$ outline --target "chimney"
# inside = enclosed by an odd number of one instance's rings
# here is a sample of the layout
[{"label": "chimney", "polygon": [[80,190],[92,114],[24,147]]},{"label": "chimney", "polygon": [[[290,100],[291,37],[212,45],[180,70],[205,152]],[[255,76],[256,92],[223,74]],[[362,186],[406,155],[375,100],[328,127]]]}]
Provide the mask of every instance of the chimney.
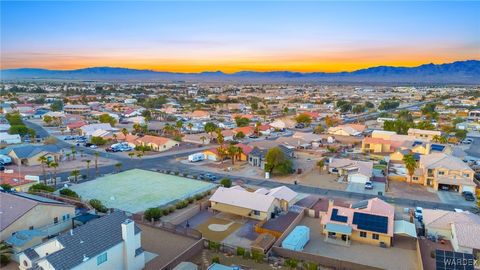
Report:
[{"label": "chimney", "polygon": [[70,229],[70,235],[73,236],[74,235],[73,230],[74,229]]},{"label": "chimney", "polygon": [[328,202],[328,208],[329,208],[333,207],[334,203],[334,200],[333,199],[329,199]]},{"label": "chimney", "polygon": [[137,245],[135,237],[135,224],[132,220],[128,219],[127,219],[121,224],[122,232],[122,238],[124,242],[124,251],[123,257],[124,265],[124,269],[134,269],[135,263],[135,251],[137,247]]}]

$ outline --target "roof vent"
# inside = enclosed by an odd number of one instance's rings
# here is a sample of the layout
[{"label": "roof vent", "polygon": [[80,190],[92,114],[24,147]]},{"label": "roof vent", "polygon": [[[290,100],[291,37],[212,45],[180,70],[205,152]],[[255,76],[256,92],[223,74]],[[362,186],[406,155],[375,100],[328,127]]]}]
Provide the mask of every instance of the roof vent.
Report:
[{"label": "roof vent", "polygon": [[70,229],[70,235],[73,236],[73,229]]},{"label": "roof vent", "polygon": [[81,261],[85,262],[89,260],[89,259],[84,253],[83,258],[83,260]]}]

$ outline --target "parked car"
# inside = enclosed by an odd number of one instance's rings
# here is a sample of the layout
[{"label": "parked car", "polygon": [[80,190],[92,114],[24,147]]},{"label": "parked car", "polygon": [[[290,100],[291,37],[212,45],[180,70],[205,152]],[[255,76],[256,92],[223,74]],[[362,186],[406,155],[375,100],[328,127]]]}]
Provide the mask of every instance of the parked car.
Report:
[{"label": "parked car", "polygon": [[215,175],[208,173],[206,173],[205,176],[206,180],[215,181],[217,178]]},{"label": "parked car", "polygon": [[98,146],[94,144],[93,144],[89,146],[91,147],[90,148],[94,149],[98,148]]},{"label": "parked car", "polygon": [[423,217],[423,208],[421,207],[417,207],[415,208],[414,217],[418,219],[422,219]]},{"label": "parked car", "polygon": [[370,190],[374,189],[373,188],[373,183],[369,181],[368,180],[365,184],[365,189]]},{"label": "parked car", "polygon": [[65,135],[64,140],[73,140],[76,138],[73,136],[66,136]]},{"label": "parked car", "polygon": [[468,191],[464,191],[463,193],[462,191],[462,195],[466,201],[475,201],[475,198],[472,192]]},{"label": "parked car", "polygon": [[2,165],[0,165],[0,171],[3,171],[1,172],[5,171],[5,167],[2,163]]},{"label": "parked car", "polygon": [[110,152],[116,152],[120,151],[116,148],[108,147],[105,149],[105,151]]},{"label": "parked car", "polygon": [[295,125],[295,128],[301,129],[305,128],[305,125],[302,123]]}]

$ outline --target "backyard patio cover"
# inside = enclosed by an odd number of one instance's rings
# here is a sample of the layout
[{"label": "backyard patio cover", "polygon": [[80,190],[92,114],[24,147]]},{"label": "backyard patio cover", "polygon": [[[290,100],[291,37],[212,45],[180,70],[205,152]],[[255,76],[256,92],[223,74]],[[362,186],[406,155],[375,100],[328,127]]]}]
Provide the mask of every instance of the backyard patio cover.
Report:
[{"label": "backyard patio cover", "polygon": [[339,224],[333,223],[327,223],[326,226],[325,230],[329,232],[342,233],[340,234],[351,235],[352,233],[352,229],[350,226],[346,225]]},{"label": "backyard patio cover", "polygon": [[223,204],[222,203],[218,203],[214,205],[213,204],[212,209],[222,212],[225,212],[237,215],[243,216],[247,216],[253,211],[250,209],[244,208],[236,206]]},{"label": "backyard patio cover", "polygon": [[394,234],[399,234],[412,237],[417,238],[416,229],[414,224],[404,220],[397,220],[395,221],[394,222]]}]

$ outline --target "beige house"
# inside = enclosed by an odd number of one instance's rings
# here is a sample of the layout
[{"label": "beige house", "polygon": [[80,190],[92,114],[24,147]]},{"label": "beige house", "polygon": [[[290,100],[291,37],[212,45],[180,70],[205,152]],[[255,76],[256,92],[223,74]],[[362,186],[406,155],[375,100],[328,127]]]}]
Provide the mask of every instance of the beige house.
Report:
[{"label": "beige house", "polygon": [[139,138],[135,141],[137,145],[146,146],[150,147],[153,151],[157,151],[160,152],[168,150],[172,148],[181,145],[176,141],[168,138],[156,136],[146,135],[144,136]]},{"label": "beige house", "polygon": [[26,145],[24,146],[16,147],[8,151],[8,156],[12,157],[12,162],[15,164],[22,164],[28,166],[42,165],[40,159],[38,158],[45,157],[48,161],[52,161],[59,162],[62,156],[60,150],[61,150],[58,146],[54,145]]},{"label": "beige house", "polygon": [[297,197],[297,193],[286,187],[281,187],[269,190],[265,189],[259,189],[254,192],[248,191],[239,186],[234,186],[230,188],[219,187],[210,198],[211,208],[216,211],[232,214],[261,221],[270,219],[273,216],[282,211],[288,210],[288,206],[292,204],[294,199]]},{"label": "beige house", "polygon": [[0,193],[0,241],[4,241],[18,231],[26,230],[41,229],[46,227],[50,227],[49,234],[54,234],[71,227],[71,220],[75,215],[75,206],[69,205],[56,201],[42,197],[25,193],[10,194],[8,193]]},{"label": "beige house", "polygon": [[419,129],[409,128],[408,132],[407,132],[409,136],[412,136],[418,139],[421,139],[430,141],[436,136],[441,136],[441,131],[431,130],[425,130]]},{"label": "beige house", "polygon": [[435,154],[422,155],[419,160],[418,167],[411,180],[409,178],[407,181],[433,187],[435,190],[442,189],[454,190],[458,192],[469,191],[475,194],[475,189],[476,185],[473,181],[474,176],[474,172],[468,165],[458,158],[444,153],[433,153]]}]

